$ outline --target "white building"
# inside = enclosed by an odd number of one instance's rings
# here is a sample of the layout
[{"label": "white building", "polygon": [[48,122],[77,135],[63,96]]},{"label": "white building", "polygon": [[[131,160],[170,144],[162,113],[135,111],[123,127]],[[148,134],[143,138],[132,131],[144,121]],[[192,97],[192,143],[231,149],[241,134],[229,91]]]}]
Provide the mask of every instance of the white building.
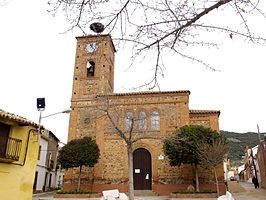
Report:
[{"label": "white building", "polygon": [[250,182],[251,184],[252,180],[253,175],[254,176],[256,176],[260,184],[261,180],[260,174],[259,170],[259,167],[257,159],[258,145],[252,148],[247,148],[246,151],[244,159],[244,170],[243,170],[240,172],[239,172],[242,177],[241,179],[244,181]]},{"label": "white building", "polygon": [[47,130],[43,130],[41,134],[40,140],[39,153],[38,161],[35,174],[34,190],[37,191],[45,191],[52,190],[54,189],[62,186],[64,173],[62,171],[60,166],[58,165],[57,160],[58,153],[59,147],[59,140],[52,132]]}]

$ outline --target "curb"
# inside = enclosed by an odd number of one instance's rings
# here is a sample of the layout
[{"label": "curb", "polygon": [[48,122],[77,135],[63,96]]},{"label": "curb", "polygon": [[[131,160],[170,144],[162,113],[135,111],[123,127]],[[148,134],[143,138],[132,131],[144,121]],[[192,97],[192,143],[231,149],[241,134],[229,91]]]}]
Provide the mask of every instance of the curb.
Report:
[{"label": "curb", "polygon": [[32,195],[34,197],[44,195],[51,195],[56,193],[58,191],[56,190],[57,191],[52,191],[46,192],[36,193]]}]

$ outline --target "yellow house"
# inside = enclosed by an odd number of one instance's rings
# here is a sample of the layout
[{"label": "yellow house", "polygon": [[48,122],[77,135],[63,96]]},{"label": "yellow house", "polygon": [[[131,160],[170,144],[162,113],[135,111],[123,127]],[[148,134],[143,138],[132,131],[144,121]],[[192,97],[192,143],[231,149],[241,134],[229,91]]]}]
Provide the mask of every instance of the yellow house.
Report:
[{"label": "yellow house", "polygon": [[7,112],[0,109],[0,200],[28,200],[32,199],[33,186],[36,166],[38,157],[39,145],[37,132],[38,124],[35,123],[25,118]]}]

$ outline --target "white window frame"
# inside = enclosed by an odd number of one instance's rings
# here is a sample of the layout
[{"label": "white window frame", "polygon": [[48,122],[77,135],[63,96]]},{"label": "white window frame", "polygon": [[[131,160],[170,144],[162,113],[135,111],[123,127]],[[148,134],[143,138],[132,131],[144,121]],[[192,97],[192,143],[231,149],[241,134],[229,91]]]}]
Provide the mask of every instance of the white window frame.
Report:
[{"label": "white window frame", "polygon": [[159,111],[155,110],[154,109],[151,113],[151,129],[154,130],[160,130],[160,118]]},{"label": "white window frame", "polygon": [[144,112],[143,110],[139,112],[138,126],[139,130],[146,130],[147,129],[147,125],[146,116],[147,116],[145,110]]},{"label": "white window frame", "polygon": [[133,112],[131,111],[127,111],[125,117],[125,130],[128,131],[131,129],[133,122],[132,124],[133,116]]}]

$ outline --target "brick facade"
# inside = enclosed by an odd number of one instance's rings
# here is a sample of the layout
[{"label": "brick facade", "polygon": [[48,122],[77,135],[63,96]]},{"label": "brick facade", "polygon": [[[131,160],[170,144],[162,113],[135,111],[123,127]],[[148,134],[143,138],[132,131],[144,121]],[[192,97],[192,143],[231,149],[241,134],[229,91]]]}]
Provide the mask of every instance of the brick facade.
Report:
[{"label": "brick facade", "polygon": [[[78,37],[77,41],[76,60],[74,74],[72,99],[70,120],[68,140],[90,136],[94,138],[99,146],[101,154],[100,160],[93,169],[87,169],[83,170],[82,179],[82,188],[98,191],[117,188],[124,192],[127,192],[128,172],[128,164],[127,151],[125,143],[121,138],[117,136],[114,126],[106,116],[102,114],[103,108],[108,109],[115,124],[122,130],[126,129],[126,122],[125,116],[129,113],[138,120],[134,123],[133,133],[135,137],[147,136],[154,139],[145,139],[135,142],[133,146],[134,150],[139,148],[143,148],[149,151],[151,155],[151,160],[152,172],[151,176],[152,182],[152,190],[162,195],[168,194],[172,191],[179,189],[185,189],[189,184],[193,184],[194,175],[190,166],[173,167],[169,165],[168,159],[163,155],[163,139],[180,127],[185,125],[196,124],[203,125],[219,131],[218,119],[220,111],[189,110],[189,91],[140,92],[126,93],[113,93],[114,73],[114,58],[115,48],[109,35],[99,35],[95,36]],[[214,179],[212,174],[206,171],[201,170],[200,176],[200,180],[204,188],[214,188]],[[64,189],[72,189],[76,183],[77,173],[73,170],[68,170],[65,177]],[[99,47],[93,52],[86,52],[86,45],[93,42],[97,43],[96,47]],[[221,183],[223,182],[223,172],[221,169],[219,175]],[[140,112],[145,116],[141,118],[143,127],[140,127]],[[87,73],[93,63],[94,71]]]},{"label": "brick facade", "polygon": [[260,143],[258,147],[257,157],[257,161],[259,166],[260,177],[261,181],[260,185],[261,187],[266,189],[266,138],[265,136],[264,141],[260,142]]}]

